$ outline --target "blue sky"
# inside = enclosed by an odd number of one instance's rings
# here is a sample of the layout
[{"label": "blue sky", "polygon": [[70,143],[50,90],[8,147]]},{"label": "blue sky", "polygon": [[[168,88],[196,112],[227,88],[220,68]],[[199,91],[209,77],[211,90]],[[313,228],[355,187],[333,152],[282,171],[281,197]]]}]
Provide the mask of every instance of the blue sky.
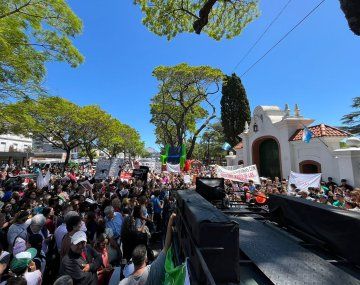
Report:
[{"label": "blue sky", "polygon": [[[45,84],[52,94],[62,96],[80,105],[97,104],[115,117],[137,129],[148,146],[156,147],[153,127],[150,123],[149,105],[150,99],[157,91],[157,83],[150,73],[157,65],[175,65],[184,61],[192,65],[209,65],[220,69],[227,74],[231,73],[244,54],[288,0],[260,1],[261,15],[242,32],[237,38],[218,42],[209,38],[205,35],[183,34],[170,41],[152,34],[141,23],[141,11],[131,0],[83,1],[69,0],[69,4],[84,23],[84,32],[74,42],[85,57],[85,62],[75,70],[62,63],[51,63],[47,65],[48,73]],[[360,37],[355,36],[349,29],[344,16],[339,6],[339,1],[328,0],[309,18],[242,79],[252,108],[258,105],[277,105],[282,107],[287,103],[292,107],[297,102],[303,115],[330,125],[340,125],[341,116],[350,111],[351,97],[360,96]],[[310,10],[321,0],[293,0],[280,18],[244,62],[234,71],[240,75],[261,56]],[[217,106],[220,99],[218,95]]]}]

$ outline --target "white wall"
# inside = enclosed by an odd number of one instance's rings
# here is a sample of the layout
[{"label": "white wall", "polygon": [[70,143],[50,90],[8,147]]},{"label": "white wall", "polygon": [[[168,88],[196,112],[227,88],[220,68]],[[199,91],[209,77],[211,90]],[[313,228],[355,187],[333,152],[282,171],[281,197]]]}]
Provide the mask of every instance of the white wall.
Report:
[{"label": "white wall", "polygon": [[[336,182],[341,182],[338,178],[339,167],[338,166],[338,161],[334,152],[335,148],[339,148],[339,143],[342,138],[321,138],[324,142],[323,144],[318,138],[314,138],[308,143],[300,141],[290,142],[292,146],[293,152],[293,165],[292,170],[296,172],[300,172],[299,165],[302,161],[311,160],[317,162],[321,165],[322,178],[327,181],[327,177],[333,177]],[[328,145],[326,147],[324,143]]]}]

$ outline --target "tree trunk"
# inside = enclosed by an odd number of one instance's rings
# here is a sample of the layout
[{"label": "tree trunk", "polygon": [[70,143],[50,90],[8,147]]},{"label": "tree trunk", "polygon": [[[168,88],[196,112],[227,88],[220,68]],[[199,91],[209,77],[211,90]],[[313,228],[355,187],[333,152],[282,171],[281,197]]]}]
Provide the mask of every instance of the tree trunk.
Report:
[{"label": "tree trunk", "polygon": [[87,155],[92,166],[93,163],[94,155],[93,156],[91,145],[90,147],[86,146],[85,149]]},{"label": "tree trunk", "polygon": [[64,174],[65,171],[70,159],[70,154],[71,150],[70,149],[66,149],[66,156],[63,168],[62,174]]},{"label": "tree trunk", "polygon": [[187,153],[187,159],[191,159],[193,151],[194,151],[195,145],[197,138],[200,133],[208,124],[212,119],[217,118],[215,117],[217,116],[213,115],[209,117],[201,126],[195,133],[192,139],[189,151]]}]

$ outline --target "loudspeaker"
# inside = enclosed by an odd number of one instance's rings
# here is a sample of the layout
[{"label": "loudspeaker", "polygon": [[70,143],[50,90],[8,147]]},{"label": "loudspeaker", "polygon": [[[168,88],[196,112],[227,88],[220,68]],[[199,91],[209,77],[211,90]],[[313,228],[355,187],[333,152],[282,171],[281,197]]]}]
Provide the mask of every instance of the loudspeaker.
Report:
[{"label": "loudspeaker", "polygon": [[[181,217],[177,227],[179,242],[185,256],[189,257],[190,269],[192,277],[196,280],[197,284],[207,284],[205,275],[198,257],[194,248],[194,246],[198,247],[217,285],[218,284],[240,283],[239,258],[239,225],[219,210],[193,190],[176,190],[177,202],[177,207]],[[190,233],[191,239],[189,237]]]},{"label": "loudspeaker", "polygon": [[224,179],[222,178],[213,178],[201,177],[197,177],[196,180],[196,192],[197,192],[203,197],[210,202],[216,200],[221,200],[225,198],[225,190]]}]

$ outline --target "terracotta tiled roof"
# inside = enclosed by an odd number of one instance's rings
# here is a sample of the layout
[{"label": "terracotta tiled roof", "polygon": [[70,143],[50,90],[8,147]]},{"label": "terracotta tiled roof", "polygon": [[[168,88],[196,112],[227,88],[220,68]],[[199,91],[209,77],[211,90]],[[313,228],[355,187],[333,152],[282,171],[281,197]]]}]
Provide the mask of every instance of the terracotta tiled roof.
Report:
[{"label": "terracotta tiled roof", "polygon": [[243,144],[244,143],[240,142],[232,148],[236,149],[234,150],[238,149],[242,149],[243,148]]},{"label": "terracotta tiled roof", "polygon": [[[314,134],[313,137],[346,137],[350,136],[350,134],[344,131],[337,128],[333,127],[323,124],[312,126],[307,128]],[[295,141],[302,140],[303,134],[303,129],[299,129],[290,137],[289,141]]]}]

